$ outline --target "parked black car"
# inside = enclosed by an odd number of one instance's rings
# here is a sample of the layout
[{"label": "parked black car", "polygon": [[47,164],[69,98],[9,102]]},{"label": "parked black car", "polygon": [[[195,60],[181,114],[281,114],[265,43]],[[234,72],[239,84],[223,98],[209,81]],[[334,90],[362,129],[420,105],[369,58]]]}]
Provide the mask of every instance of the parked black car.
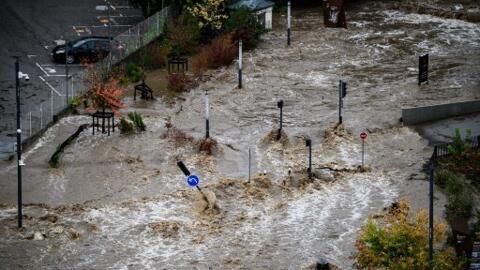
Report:
[{"label": "parked black car", "polygon": [[110,44],[112,49],[112,50],[119,49],[119,45],[117,41],[107,37],[93,36],[83,37],[74,41],[68,42],[68,55],[66,60],[65,57],[65,51],[66,45],[61,45],[54,47],[51,54],[52,58],[55,62],[65,63],[65,60],[68,64],[77,63],[82,61],[90,62],[94,62],[106,57],[110,52]]}]

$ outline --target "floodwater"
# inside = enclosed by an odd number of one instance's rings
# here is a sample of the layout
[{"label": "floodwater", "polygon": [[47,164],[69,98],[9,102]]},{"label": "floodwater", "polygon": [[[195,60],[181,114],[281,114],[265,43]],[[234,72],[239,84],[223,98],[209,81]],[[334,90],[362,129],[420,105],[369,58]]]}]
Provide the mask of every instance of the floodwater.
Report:
[{"label": "floodwater", "polygon": [[[13,162],[2,166],[0,222],[0,264],[6,268],[55,269],[303,269],[324,258],[344,269],[352,269],[356,233],[367,218],[403,196],[410,198],[414,208],[427,207],[427,186],[421,168],[433,150],[418,133],[400,123],[401,108],[480,98],[480,25],[462,21],[436,18],[428,15],[406,14],[375,3],[365,3],[349,11],[349,29],[324,29],[320,9],[294,10],[292,46],[286,47],[285,31],[279,27],[265,35],[258,49],[244,54],[244,89],[236,89],[236,69],[234,65],[212,72],[211,79],[184,95],[173,105],[164,104],[161,98],[152,103],[125,98],[130,110],[136,110],[145,116],[147,131],[136,135],[93,135],[86,130],[63,155],[61,169],[47,169],[47,162],[55,147],[73,133],[80,124],[91,122],[87,116],[74,116],[63,119],[46,133],[25,155],[24,180],[25,220],[25,230],[15,230],[16,167]],[[210,96],[211,135],[220,145],[212,157],[198,152],[198,140],[204,136],[204,91]],[[184,177],[176,166],[176,160],[181,160],[200,177],[200,186],[214,204],[207,205],[196,190],[188,188]],[[417,56],[428,52],[430,56],[430,84],[417,87]],[[344,125],[336,128],[339,78],[348,81],[348,93],[344,103]],[[284,99],[284,136],[279,143],[266,136],[278,126],[277,102]],[[312,138],[313,167],[318,177],[312,182],[306,181],[307,151],[305,137]],[[360,173],[361,143],[358,134],[365,129],[369,134],[365,146],[365,161],[370,170]],[[440,219],[445,198],[438,193],[436,215]],[[252,181],[248,183],[248,148],[252,151]],[[168,121],[174,126],[169,132],[165,126]]]}]

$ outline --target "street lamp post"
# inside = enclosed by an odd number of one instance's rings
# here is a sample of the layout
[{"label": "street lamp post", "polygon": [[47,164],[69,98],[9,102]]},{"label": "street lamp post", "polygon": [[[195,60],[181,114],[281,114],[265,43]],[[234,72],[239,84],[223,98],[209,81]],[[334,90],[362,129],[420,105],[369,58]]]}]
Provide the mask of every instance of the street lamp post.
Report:
[{"label": "street lamp post", "polygon": [[17,178],[18,188],[17,193],[18,215],[18,228],[22,228],[22,171],[21,167],[23,164],[21,160],[21,136],[20,113],[20,103],[19,80],[19,64],[18,57],[16,57],[15,66],[15,71],[16,93],[16,123],[17,128],[16,132],[17,136],[16,150],[17,154]]}]

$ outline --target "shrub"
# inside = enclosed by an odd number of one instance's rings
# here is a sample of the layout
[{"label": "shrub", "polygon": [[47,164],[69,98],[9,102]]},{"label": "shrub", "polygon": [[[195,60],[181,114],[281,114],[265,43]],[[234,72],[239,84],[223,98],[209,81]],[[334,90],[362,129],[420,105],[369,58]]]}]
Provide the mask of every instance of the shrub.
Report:
[{"label": "shrub", "polygon": [[132,134],[134,132],[134,128],[133,123],[127,120],[123,117],[120,119],[119,127],[121,134]]},{"label": "shrub", "polygon": [[463,154],[466,150],[470,148],[472,141],[471,129],[466,129],[466,133],[465,140],[463,140],[461,136],[460,129],[456,128],[455,127],[454,139],[452,143],[448,145],[448,152],[453,155],[455,156],[459,156]]},{"label": "shrub", "polygon": [[143,79],[144,75],[144,73],[143,69],[139,66],[132,62],[129,62],[127,65],[126,71],[126,75],[129,79],[129,81],[134,83],[139,81]]},{"label": "shrub", "polygon": [[473,202],[473,197],[472,193],[468,187],[467,188],[466,179],[462,175],[452,174],[451,177],[447,178],[446,185],[446,191],[448,198],[448,203],[446,207],[446,211],[447,219],[451,222],[458,219],[468,219],[472,216]]},{"label": "shrub", "polygon": [[[383,220],[379,221],[371,219],[361,229],[355,245],[358,251],[355,255],[356,266],[360,268],[377,269],[415,269],[424,270],[428,269],[427,251],[428,239],[428,216],[426,210],[421,210],[412,221],[409,217],[409,205],[407,201],[402,201],[398,204],[399,210],[385,214]],[[456,258],[454,252],[450,249],[446,250],[436,250],[434,260],[435,269],[463,269],[462,261]],[[445,233],[447,226],[441,223],[436,223],[434,230],[434,239],[435,243],[441,243],[445,241]]]},{"label": "shrub", "polygon": [[198,44],[200,37],[200,31],[198,27],[198,23],[196,19],[190,15],[186,14],[181,16],[177,19],[167,25],[167,34],[170,46],[169,57],[177,57],[182,55],[194,53]]},{"label": "shrub", "polygon": [[232,40],[235,42],[241,38],[246,49],[254,48],[258,42],[260,37],[265,31],[264,27],[260,24],[253,14],[246,8],[242,8],[232,12],[228,18],[225,23],[225,27],[226,31],[232,33]]},{"label": "shrub", "polygon": [[455,177],[455,174],[448,170],[443,169],[436,172],[435,173],[434,178],[435,184],[442,188],[446,188],[446,184],[449,178]]},{"label": "shrub", "polygon": [[136,112],[129,112],[128,115],[129,119],[133,122],[133,124],[138,131],[145,131],[146,129],[146,125],[144,124],[142,115]]},{"label": "shrub", "polygon": [[81,104],[81,98],[77,96],[72,97],[69,101],[69,104],[70,108],[74,110],[78,108]]},{"label": "shrub", "polygon": [[159,42],[154,42],[145,48],[143,54],[143,63],[145,68],[148,69],[158,69],[163,67],[167,65],[168,54],[170,50],[170,46],[167,44],[162,44]]},{"label": "shrub", "polygon": [[215,39],[210,45],[207,49],[207,53],[210,57],[208,58],[210,59],[209,68],[214,69],[222,66],[231,64],[237,55],[237,51],[236,47],[232,44],[230,36],[222,36]]},{"label": "shrub", "polygon": [[468,219],[472,216],[473,202],[472,192],[464,192],[448,196],[448,205],[446,206],[446,210],[447,220],[450,222],[461,219]]},{"label": "shrub", "polygon": [[192,67],[195,74],[200,74],[208,69],[214,69],[222,66],[231,64],[235,58],[237,54],[237,49],[231,41],[231,35],[224,35],[213,40],[211,44],[203,47],[197,56],[193,59],[192,63]]},{"label": "shrub", "polygon": [[218,151],[218,145],[217,141],[211,138],[204,138],[206,139],[202,139],[199,143],[199,152],[202,152],[208,155],[212,155]]},{"label": "shrub", "polygon": [[172,73],[167,75],[167,88],[168,90],[173,92],[178,93],[185,91],[187,87],[187,79],[185,74],[181,73]]}]

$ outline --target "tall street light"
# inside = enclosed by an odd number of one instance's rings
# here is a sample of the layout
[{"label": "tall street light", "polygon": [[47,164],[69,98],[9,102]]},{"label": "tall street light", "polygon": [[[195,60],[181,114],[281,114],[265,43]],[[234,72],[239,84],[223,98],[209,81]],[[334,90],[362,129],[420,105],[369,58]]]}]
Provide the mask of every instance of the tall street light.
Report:
[{"label": "tall street light", "polygon": [[19,83],[20,79],[25,79],[26,81],[30,80],[28,74],[25,74],[19,71],[19,57],[15,55],[15,74],[16,96],[16,124],[17,130],[16,128],[17,141],[16,145],[17,159],[17,178],[18,188],[17,193],[18,215],[18,227],[21,228],[22,226],[22,171],[21,167],[25,165],[21,159],[22,144],[21,146],[21,129],[20,116],[21,118],[20,109],[20,94]]}]

